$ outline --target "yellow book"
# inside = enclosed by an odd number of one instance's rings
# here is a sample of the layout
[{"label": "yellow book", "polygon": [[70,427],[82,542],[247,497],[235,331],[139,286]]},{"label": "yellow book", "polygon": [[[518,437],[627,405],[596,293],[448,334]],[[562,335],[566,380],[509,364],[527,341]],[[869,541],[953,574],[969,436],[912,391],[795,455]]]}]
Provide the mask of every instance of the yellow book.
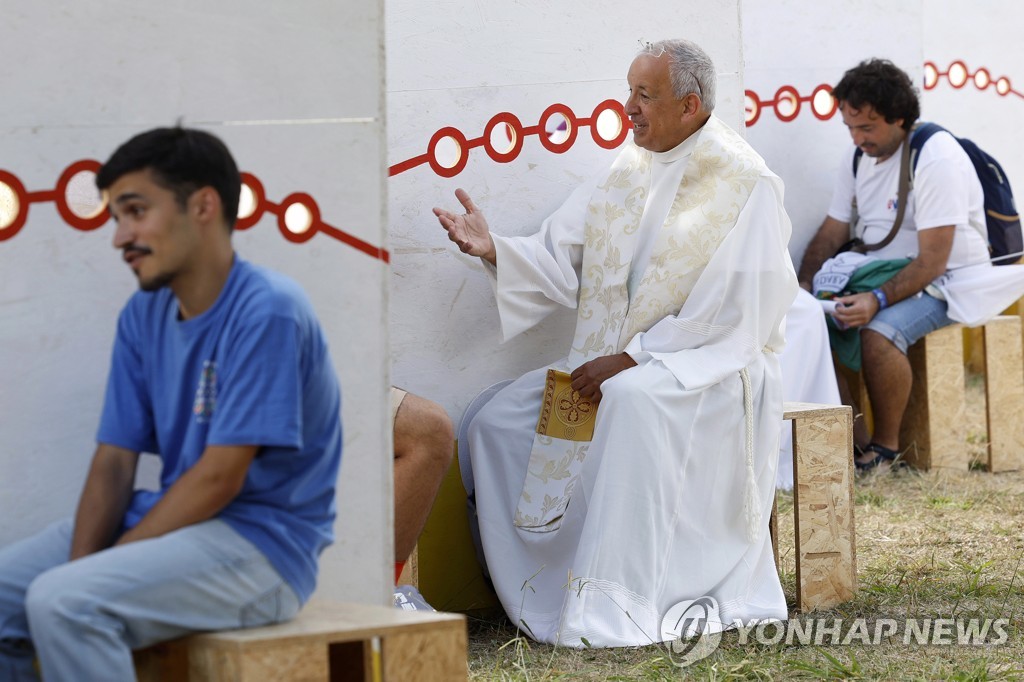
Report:
[{"label": "yellow book", "polygon": [[582,398],[579,393],[571,388],[571,378],[569,374],[555,370],[548,370],[539,419],[536,431],[540,434],[560,439],[583,442],[590,442],[593,437],[598,405],[589,399]]}]

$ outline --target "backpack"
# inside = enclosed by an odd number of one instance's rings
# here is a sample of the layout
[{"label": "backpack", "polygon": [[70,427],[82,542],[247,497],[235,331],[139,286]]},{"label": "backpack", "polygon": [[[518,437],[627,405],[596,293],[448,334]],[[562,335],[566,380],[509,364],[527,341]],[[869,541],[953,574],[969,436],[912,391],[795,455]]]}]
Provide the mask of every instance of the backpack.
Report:
[{"label": "backpack", "polygon": [[[1010,264],[1016,262],[1024,249],[1024,235],[1008,179],[999,163],[969,139],[954,137],[971,160],[983,190],[988,244],[995,264]],[[910,140],[911,164],[911,181],[918,161],[920,150],[931,136],[945,129],[934,123],[919,123],[912,132]],[[853,174],[855,178],[863,150],[857,147],[853,159]]]}]

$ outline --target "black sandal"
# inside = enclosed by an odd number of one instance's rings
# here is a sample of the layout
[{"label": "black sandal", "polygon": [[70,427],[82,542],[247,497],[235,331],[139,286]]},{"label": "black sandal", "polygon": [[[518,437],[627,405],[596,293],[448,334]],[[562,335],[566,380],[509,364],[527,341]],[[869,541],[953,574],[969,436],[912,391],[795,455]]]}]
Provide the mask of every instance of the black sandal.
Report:
[{"label": "black sandal", "polygon": [[900,452],[885,447],[871,441],[863,450],[864,453],[875,453],[874,458],[867,462],[854,461],[855,466],[858,471],[868,471],[876,468],[883,462],[887,462],[895,463],[899,456]]}]

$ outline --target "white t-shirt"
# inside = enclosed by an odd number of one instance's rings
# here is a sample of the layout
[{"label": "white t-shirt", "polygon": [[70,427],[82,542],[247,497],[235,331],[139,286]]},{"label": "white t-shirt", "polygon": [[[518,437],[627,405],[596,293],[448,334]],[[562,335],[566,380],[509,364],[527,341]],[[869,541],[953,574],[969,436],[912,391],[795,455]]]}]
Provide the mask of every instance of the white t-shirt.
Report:
[{"label": "white t-shirt", "polygon": [[[917,256],[919,249],[917,231],[955,224],[954,240],[946,269],[988,261],[990,257],[986,239],[981,236],[986,231],[982,189],[970,159],[952,135],[943,130],[934,134],[921,148],[907,207],[899,232],[890,244],[870,254],[884,260]],[[898,180],[902,146],[882,163],[866,155],[861,158],[855,179],[852,168],[855,146],[850,147],[842,159],[828,215],[842,222],[849,222],[852,214],[851,205],[855,192],[861,229],[857,232],[866,243],[877,243],[888,235],[897,214]]]}]

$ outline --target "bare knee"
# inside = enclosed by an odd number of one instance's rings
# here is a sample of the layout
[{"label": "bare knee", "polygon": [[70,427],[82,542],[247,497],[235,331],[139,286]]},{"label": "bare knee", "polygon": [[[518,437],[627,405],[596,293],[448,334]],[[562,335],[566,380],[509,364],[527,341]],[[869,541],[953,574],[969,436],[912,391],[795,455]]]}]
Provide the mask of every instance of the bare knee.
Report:
[{"label": "bare knee", "polygon": [[454,433],[452,422],[443,407],[436,403],[412,394],[407,394],[400,406],[394,422],[394,452],[396,459],[417,454],[430,459],[431,464],[446,468],[450,463],[453,455]]},{"label": "bare knee", "polygon": [[895,353],[902,354],[898,347],[888,338],[882,334],[871,329],[861,329],[861,335],[862,354],[869,356],[875,356]]}]

